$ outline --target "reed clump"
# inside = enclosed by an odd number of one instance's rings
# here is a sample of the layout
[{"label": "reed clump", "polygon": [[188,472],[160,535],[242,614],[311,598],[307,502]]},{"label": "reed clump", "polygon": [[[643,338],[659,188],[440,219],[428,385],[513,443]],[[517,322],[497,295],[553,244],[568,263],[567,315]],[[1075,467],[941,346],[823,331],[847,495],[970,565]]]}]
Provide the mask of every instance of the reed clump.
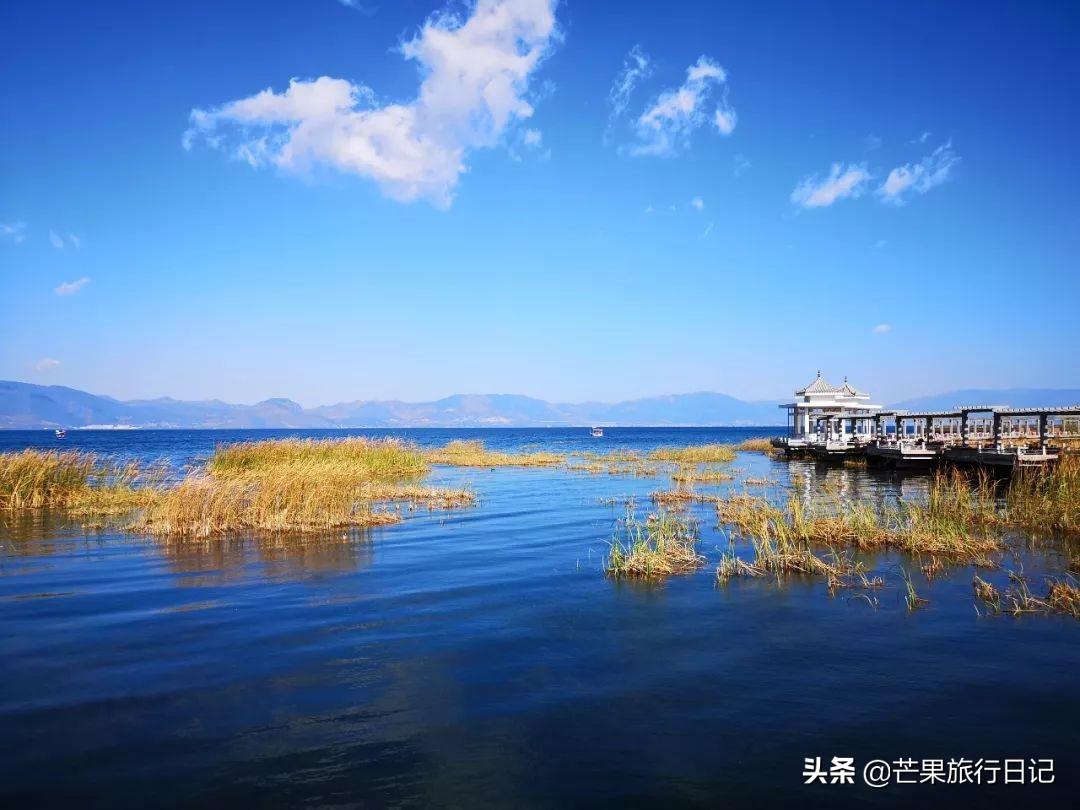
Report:
[{"label": "reed clump", "polygon": [[682,464],[715,463],[732,462],[736,456],[735,446],[728,444],[706,444],[681,447],[675,447],[657,448],[649,453],[648,458],[657,461],[670,461]]},{"label": "reed clump", "polygon": [[737,450],[752,452],[762,452],[768,454],[773,454],[778,450],[771,445],[771,438],[752,438],[744,440],[736,445]]},{"label": "reed clump", "polygon": [[968,486],[958,474],[941,474],[931,482],[927,500],[878,506],[866,500],[831,499],[823,504],[810,502],[793,495],[782,508],[766,500],[743,494],[718,502],[717,513],[720,522],[732,526],[743,535],[753,538],[779,537],[806,544],[851,547],[861,550],[894,548],[913,555],[925,554],[952,560],[986,560],[988,556],[1002,549],[1001,522],[995,510],[992,485],[987,483],[974,488]]},{"label": "reed clump", "polygon": [[1046,469],[1035,470],[1021,469],[1011,483],[1006,495],[1006,505],[1010,522],[1030,532],[1041,533],[1080,534],[1080,455],[1064,453],[1054,465]]},{"label": "reed clump", "polygon": [[342,439],[278,439],[239,443],[218,447],[207,463],[207,470],[211,476],[220,479],[244,476],[271,476],[284,470],[310,477],[323,473],[330,475],[351,475],[367,481],[399,481],[419,478],[427,472],[428,466],[423,455],[415,447],[393,438],[377,439],[350,437]]},{"label": "reed clump", "polygon": [[400,521],[400,513],[379,506],[393,501],[438,508],[454,508],[474,503],[474,495],[465,489],[442,489],[420,486],[415,482],[429,469],[422,453],[414,447],[396,439],[351,438],[338,440],[271,440],[218,447],[203,471],[190,474],[176,486],[159,492],[142,511],[133,528],[155,534],[203,537],[231,531],[310,532],[336,528],[376,526]]},{"label": "reed clump", "polygon": [[998,589],[990,583],[976,575],[973,579],[973,589],[976,599],[983,603],[988,612],[996,615],[1001,613],[1002,607],[1001,595]]},{"label": "reed clump", "polygon": [[691,572],[705,563],[704,557],[697,552],[698,533],[696,524],[685,517],[664,509],[648,515],[644,521],[636,517],[634,501],[627,503],[625,518],[621,519],[611,543],[606,568],[607,574],[611,577],[650,580],[661,579],[671,575]]},{"label": "reed clump", "polygon": [[203,467],[188,474],[176,485],[165,485],[163,471],[140,469],[137,464],[117,465],[88,453],[43,451],[0,454],[0,508],[8,510],[32,508],[59,508],[83,519],[87,525],[100,525],[103,517],[126,516],[123,528],[155,534],[200,537],[241,530],[306,532],[335,528],[381,525],[400,520],[400,513],[384,508],[388,502],[443,509],[470,505],[476,498],[469,490],[426,487],[416,482],[429,468],[419,450],[398,440],[353,438],[339,440],[270,440],[219,447]]},{"label": "reed clump", "polygon": [[708,483],[721,483],[732,480],[734,476],[728,471],[714,467],[699,468],[698,465],[684,465],[679,466],[671,475],[672,481],[677,484]]},{"label": "reed clump", "polygon": [[584,453],[579,456],[573,456],[567,464],[567,470],[595,474],[620,475],[636,477],[649,477],[657,475],[659,471],[659,465],[649,461],[640,453],[632,450],[617,450],[606,453]]},{"label": "reed clump", "polygon": [[678,507],[690,503],[710,503],[717,504],[723,500],[723,496],[718,494],[697,492],[692,486],[684,486],[669,490],[657,491],[650,494],[650,499],[659,506]]},{"label": "reed clump", "polygon": [[543,467],[559,465],[566,461],[566,456],[550,452],[512,453],[489,451],[480,440],[455,440],[442,447],[426,451],[424,455],[428,463],[464,467]]},{"label": "reed clump", "polygon": [[92,453],[76,451],[46,451],[30,449],[18,452],[0,453],[0,510],[39,509],[43,508],[64,509],[79,513],[114,514],[141,506],[150,493],[137,487],[142,472],[136,463],[118,464]]}]

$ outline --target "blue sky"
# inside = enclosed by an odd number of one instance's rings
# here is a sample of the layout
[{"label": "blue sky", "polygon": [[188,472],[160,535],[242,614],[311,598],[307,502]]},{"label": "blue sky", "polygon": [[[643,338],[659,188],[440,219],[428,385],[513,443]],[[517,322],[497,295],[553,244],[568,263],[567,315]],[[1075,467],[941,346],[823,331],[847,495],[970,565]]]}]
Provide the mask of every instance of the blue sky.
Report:
[{"label": "blue sky", "polygon": [[837,381],[845,375],[883,401],[962,387],[1080,386],[1080,228],[1076,48],[1080,10],[1072,3],[589,3],[503,0],[470,3],[285,0],[278,2],[9,2],[0,7],[0,102],[7,114],[0,132],[0,378],[67,385],[124,398],[170,396],[252,402],[280,394],[308,405],[355,399],[429,399],[456,392],[513,392],[557,400],[608,400],[711,389],[749,398],[783,396],[821,370]]}]

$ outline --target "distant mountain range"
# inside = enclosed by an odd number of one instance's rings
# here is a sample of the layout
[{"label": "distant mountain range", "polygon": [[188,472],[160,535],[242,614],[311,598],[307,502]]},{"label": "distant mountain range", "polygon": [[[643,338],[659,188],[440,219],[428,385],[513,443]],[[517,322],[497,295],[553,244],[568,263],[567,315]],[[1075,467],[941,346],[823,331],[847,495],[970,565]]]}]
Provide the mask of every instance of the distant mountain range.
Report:
[{"label": "distant mountain range", "polygon": [[[519,395],[455,395],[431,402],[357,401],[306,409],[289,399],[268,399],[253,405],[236,405],[217,400],[184,401],[167,398],[123,401],[60,386],[47,386],[0,380],[0,429],[76,428],[94,426],[149,428],[235,428],[460,427],[528,427],[600,425],[651,426],[705,425],[712,426],[776,425],[783,422],[783,413],[776,408],[783,400],[744,401],[724,394],[705,392],[657,397],[614,403],[554,403]],[[1018,407],[1080,403],[1080,389],[1004,389],[1000,390],[965,390],[908,400],[894,405],[914,410],[946,408],[959,404],[996,404]]]}]

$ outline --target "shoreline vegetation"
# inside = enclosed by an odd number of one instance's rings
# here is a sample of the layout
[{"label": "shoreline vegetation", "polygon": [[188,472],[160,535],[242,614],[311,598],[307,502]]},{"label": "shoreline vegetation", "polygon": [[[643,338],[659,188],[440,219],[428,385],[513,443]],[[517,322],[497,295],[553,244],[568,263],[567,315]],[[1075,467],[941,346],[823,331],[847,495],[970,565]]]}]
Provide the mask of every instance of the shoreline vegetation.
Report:
[{"label": "shoreline vegetation", "polygon": [[[376,527],[402,521],[402,509],[450,510],[475,505],[477,495],[468,488],[436,487],[422,482],[435,465],[468,468],[561,468],[571,472],[633,476],[669,475],[673,487],[650,495],[655,510],[639,519],[632,498],[612,540],[604,571],[611,577],[652,581],[696,571],[707,563],[698,550],[699,530],[686,507],[709,505],[729,541],[714,571],[722,585],[739,578],[823,577],[831,592],[853,588],[872,605],[884,578],[868,568],[867,555],[901,553],[929,581],[947,567],[972,566],[976,571],[1004,569],[1011,579],[999,587],[976,574],[972,585],[977,609],[989,615],[1062,612],[1080,618],[1080,589],[1073,573],[1080,572],[1080,456],[1066,455],[1050,470],[1021,471],[1003,488],[987,475],[969,476],[957,470],[937,472],[923,494],[912,498],[849,496],[827,482],[812,494],[796,479],[788,486],[772,478],[749,476],[731,465],[739,452],[772,452],[769,440],[600,453],[508,452],[490,450],[480,441],[453,441],[439,448],[422,448],[401,439],[344,438],[340,439],[274,439],[219,446],[205,462],[179,475],[162,464],[143,467],[79,451],[27,450],[0,454],[0,513],[42,509],[62,510],[89,528],[110,528],[179,540],[246,532],[307,535],[337,529]],[[1046,595],[1034,596],[1023,573],[1012,573],[1004,564],[1009,554],[1042,546],[1063,541],[1064,576],[1046,578]],[[928,603],[918,592],[907,567],[901,567],[906,604],[911,611]]]},{"label": "shoreline vegetation", "polygon": [[133,463],[120,466],[87,452],[28,450],[0,455],[0,510],[45,508],[63,509],[100,527],[112,517],[120,529],[154,535],[205,537],[234,531],[311,532],[350,527],[368,527],[400,522],[401,512],[388,507],[395,504],[446,510],[473,504],[476,496],[468,490],[428,487],[417,483],[428,471],[428,463],[419,450],[397,439],[348,438],[267,440],[219,447],[205,463],[171,484],[157,469],[145,472]]}]

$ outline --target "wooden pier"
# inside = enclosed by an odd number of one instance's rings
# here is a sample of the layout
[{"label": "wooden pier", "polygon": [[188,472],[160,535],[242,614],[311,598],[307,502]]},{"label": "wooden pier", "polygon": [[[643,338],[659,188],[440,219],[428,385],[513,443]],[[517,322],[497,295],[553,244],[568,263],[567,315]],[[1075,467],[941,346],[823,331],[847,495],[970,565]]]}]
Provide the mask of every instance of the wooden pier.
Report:
[{"label": "wooden pier", "polygon": [[1080,452],[1080,404],[1056,407],[1013,408],[996,405],[959,406],[951,410],[916,412],[883,409],[865,402],[868,397],[847,384],[835,389],[819,377],[817,381],[795,393],[803,398],[783,407],[789,411],[788,436],[772,440],[774,445],[790,455],[809,456],[821,461],[841,461],[854,458],[865,459],[868,464],[906,469],[927,469],[944,463],[1010,470],[1043,466],[1056,460],[1064,452]]}]

